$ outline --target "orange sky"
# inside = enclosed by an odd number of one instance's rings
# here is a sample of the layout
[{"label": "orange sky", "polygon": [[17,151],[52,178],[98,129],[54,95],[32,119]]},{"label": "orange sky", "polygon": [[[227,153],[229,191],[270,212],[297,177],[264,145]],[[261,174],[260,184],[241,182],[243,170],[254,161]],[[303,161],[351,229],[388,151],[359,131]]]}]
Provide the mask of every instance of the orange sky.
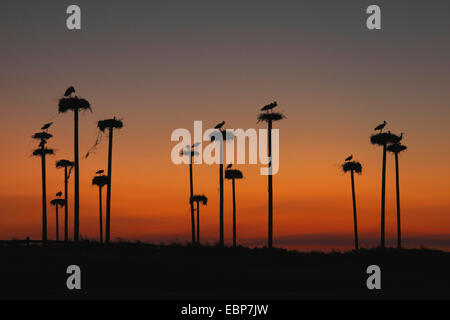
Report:
[{"label": "orange sky", "polygon": [[[114,116],[123,118],[125,126],[115,137],[113,181],[112,238],[137,239],[154,242],[184,242],[190,239],[188,167],[173,165],[170,160],[172,130],[179,128],[193,129],[193,120],[202,120],[205,128],[226,119],[228,128],[258,128],[256,116],[260,107],[277,99],[287,118],[275,126],[280,129],[280,172],[274,178],[275,204],[275,245],[305,249],[351,248],[353,237],[350,178],[339,171],[339,164],[351,153],[363,164],[363,174],[356,179],[360,235],[362,246],[378,245],[382,149],[369,144],[369,138],[373,128],[386,119],[391,131],[404,133],[408,151],[400,157],[402,208],[405,245],[450,248],[450,139],[449,46],[444,44],[448,36],[444,17],[422,21],[414,38],[409,35],[414,32],[389,19],[390,29],[381,34],[369,34],[351,18],[349,24],[333,21],[333,31],[307,18],[303,20],[280,9],[286,16],[271,27],[264,25],[265,12],[246,17],[247,7],[235,20],[235,27],[225,28],[225,17],[200,16],[197,25],[186,17],[178,19],[179,30],[163,18],[169,9],[164,7],[157,18],[136,22],[141,33],[133,32],[132,10],[118,26],[104,25],[91,17],[102,13],[99,7],[91,5],[90,28],[77,35],[58,30],[50,18],[31,31],[16,29],[15,37],[9,32],[15,25],[11,19],[0,25],[2,40],[6,48],[0,55],[5,70],[0,77],[0,104],[2,112],[0,172],[0,238],[40,238],[41,209],[40,161],[30,156],[37,143],[29,137],[47,121],[55,121],[49,146],[56,150],[56,156],[48,158],[48,197],[63,189],[63,173],[53,168],[58,159],[73,158],[73,126],[71,114],[57,116],[57,101],[68,85],[74,85],[80,95],[91,101],[94,112],[81,115],[80,154],[84,155],[97,138],[96,121]],[[237,184],[238,240],[249,245],[264,244],[267,232],[267,178],[259,175],[259,166],[239,166],[246,178]],[[91,178],[98,169],[106,169],[106,143],[104,139],[97,152],[81,162],[81,235],[96,239],[98,226],[97,189],[91,186]],[[195,166],[195,191],[209,196],[208,206],[201,209],[202,239],[211,243],[218,240],[218,166]],[[389,244],[395,241],[395,199],[393,158],[388,156],[387,223]],[[231,242],[231,184],[225,183],[226,242]],[[54,238],[54,208],[49,208],[49,237]],[[113,21],[117,11],[110,11],[107,21]],[[10,4],[12,12],[20,13],[20,8]],[[400,8],[392,8],[397,15],[402,14]],[[320,9],[313,7],[311,12],[318,15]],[[144,32],[153,23],[150,33]]]}]

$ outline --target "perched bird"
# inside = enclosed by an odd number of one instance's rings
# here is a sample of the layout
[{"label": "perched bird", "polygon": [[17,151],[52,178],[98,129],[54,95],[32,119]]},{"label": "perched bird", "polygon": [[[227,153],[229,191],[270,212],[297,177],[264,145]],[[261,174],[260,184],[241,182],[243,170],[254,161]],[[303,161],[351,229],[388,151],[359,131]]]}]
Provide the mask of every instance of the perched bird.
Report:
[{"label": "perched bird", "polygon": [[202,144],[200,142],[196,142],[198,143],[194,143],[192,146],[192,149],[194,149],[200,145]]},{"label": "perched bird", "polygon": [[57,197],[61,197],[63,193],[61,192],[63,191],[60,191],[57,193],[56,194]]},{"label": "perched bird", "polygon": [[53,124],[53,122],[49,122],[51,123],[47,123],[40,129],[43,130],[47,131]]},{"label": "perched bird", "polygon": [[230,169],[233,165],[234,164],[229,164],[227,167],[227,169]]},{"label": "perched bird", "polygon": [[65,92],[64,95],[65,97],[69,97],[71,94],[75,93],[75,88],[73,86],[69,87]]},{"label": "perched bird", "polygon": [[383,124],[381,124],[374,129],[376,131],[378,131],[382,132],[382,131],[385,127],[387,124],[386,120],[385,122],[384,120]]},{"label": "perched bird", "polygon": [[39,145],[39,148],[44,149],[46,145],[47,141],[46,143],[46,140],[42,139]]},{"label": "perched bird", "polygon": [[104,170],[100,170],[96,172],[96,174],[100,175],[104,173]]},{"label": "perched bird", "polygon": [[278,106],[277,102],[273,102],[273,103],[267,105],[262,108],[261,111],[273,111],[271,110]]},{"label": "perched bird", "polygon": [[350,156],[344,160],[347,162],[351,161],[353,159],[353,155]]},{"label": "perched bird", "polygon": [[222,122],[215,126],[215,129],[219,129],[218,130],[222,129],[225,124],[225,121]]}]

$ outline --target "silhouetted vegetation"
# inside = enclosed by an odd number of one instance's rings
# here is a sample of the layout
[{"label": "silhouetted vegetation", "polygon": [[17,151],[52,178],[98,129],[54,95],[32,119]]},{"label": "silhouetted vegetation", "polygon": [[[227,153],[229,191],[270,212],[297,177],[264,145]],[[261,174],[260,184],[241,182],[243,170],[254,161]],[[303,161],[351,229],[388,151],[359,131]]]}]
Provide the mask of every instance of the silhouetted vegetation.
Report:
[{"label": "silhouetted vegetation", "polygon": [[90,102],[86,100],[72,95],[75,93],[75,89],[71,87],[66,90],[63,98],[59,99],[58,108],[59,113],[66,113],[72,111],[74,115],[74,175],[75,173],[74,181],[75,185],[74,200],[74,241],[79,241],[79,230],[80,226],[79,211],[79,112],[88,110],[91,111],[91,107]]},{"label": "silhouetted vegetation", "polygon": [[98,122],[98,127],[100,131],[104,132],[109,129],[109,134],[108,157],[108,175],[109,182],[107,185],[106,214],[105,233],[105,242],[110,244],[110,234],[111,200],[111,196],[112,174],[112,157],[113,137],[113,133],[114,129],[119,129],[123,128],[123,122],[120,120],[118,120],[114,117],[113,119],[109,119],[103,120]]},{"label": "silhouetted vegetation", "polygon": [[[353,206],[354,228],[355,250],[359,249],[358,229],[357,216],[356,198],[355,187],[355,182],[354,175],[355,173],[360,174],[362,174],[362,166],[359,162],[355,161],[351,161],[349,160],[342,164],[342,169],[344,173],[350,172],[351,174],[351,182],[352,192]],[[352,158],[347,158],[350,159]]]},{"label": "silhouetted vegetation", "polygon": [[[386,133],[381,132],[371,136],[370,140],[373,145],[377,145],[383,148],[382,173],[382,180],[381,213],[381,247],[384,248],[385,246],[385,220],[386,186],[386,161],[387,145],[398,142],[400,138],[390,132]],[[386,123],[384,123],[384,126],[382,125],[374,129],[376,130],[381,130],[385,127]],[[381,128],[382,129],[376,129]]]},{"label": "silhouetted vegetation", "polygon": [[266,122],[268,125],[268,153],[269,163],[268,186],[268,247],[271,248],[273,247],[273,186],[272,163],[272,132],[273,122],[279,121],[285,118],[283,114],[276,112],[271,111],[278,106],[277,101],[270,104],[265,106],[261,109],[262,113],[259,114],[257,118],[258,122]]},{"label": "silhouetted vegetation", "polygon": [[[0,296],[10,298],[68,298],[175,299],[324,299],[328,298],[347,299],[424,298],[422,299],[450,298],[450,253],[427,250],[399,250],[395,249],[377,250],[360,249],[359,251],[342,253],[334,252],[327,254],[316,252],[303,253],[276,249],[249,249],[240,247],[233,249],[219,247],[177,246],[156,246],[139,243],[117,243],[106,247],[95,243],[82,242],[46,246],[0,243],[0,257],[9,263],[0,263],[0,273],[8,276],[3,278],[0,288]],[[82,292],[69,292],[65,285],[67,277],[64,270],[74,263],[82,268]],[[368,291],[366,285],[366,268],[374,264],[380,265],[382,272],[382,291]]]},{"label": "silhouetted vegetation", "polygon": [[401,225],[400,194],[399,171],[399,154],[407,150],[407,147],[401,144],[400,143],[401,139],[400,137],[399,141],[387,147],[387,151],[388,151],[394,154],[395,158],[396,176],[396,191],[397,213],[397,227],[398,243],[397,241],[398,248],[402,248],[401,229]]}]

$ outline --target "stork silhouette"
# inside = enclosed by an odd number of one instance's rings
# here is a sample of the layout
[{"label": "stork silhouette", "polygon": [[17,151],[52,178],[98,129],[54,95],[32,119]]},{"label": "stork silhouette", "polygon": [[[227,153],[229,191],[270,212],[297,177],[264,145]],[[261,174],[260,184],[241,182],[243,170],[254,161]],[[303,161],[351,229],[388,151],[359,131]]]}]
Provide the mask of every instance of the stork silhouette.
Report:
[{"label": "stork silhouette", "polygon": [[387,124],[387,123],[385,120],[384,122],[375,128],[374,131],[378,131],[382,132],[385,127]]},{"label": "stork silhouette", "polygon": [[42,128],[41,129],[41,130],[48,131],[48,130],[53,124],[53,122],[48,123],[44,124]]},{"label": "stork silhouette", "polygon": [[74,92],[75,94],[75,88],[72,86],[70,87],[65,91],[64,96],[67,97],[71,96]]},{"label": "stork silhouette", "polygon": [[353,155],[350,156],[344,160],[347,162],[351,161],[353,159]]},{"label": "stork silhouette", "polygon": [[221,130],[225,124],[225,121],[222,121],[222,122],[215,126],[215,129]]}]

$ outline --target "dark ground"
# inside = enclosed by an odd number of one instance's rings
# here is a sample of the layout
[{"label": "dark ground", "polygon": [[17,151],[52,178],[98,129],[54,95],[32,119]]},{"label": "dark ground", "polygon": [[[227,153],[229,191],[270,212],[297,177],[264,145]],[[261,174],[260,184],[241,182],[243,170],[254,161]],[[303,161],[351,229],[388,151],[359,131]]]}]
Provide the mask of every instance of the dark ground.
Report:
[{"label": "dark ground", "polygon": [[[91,243],[61,245],[51,244],[45,246],[2,243],[0,247],[0,299],[64,299],[68,298],[85,299],[268,299],[431,299],[450,298],[450,253],[430,250],[362,250],[357,253],[305,253],[291,252],[279,249],[272,250],[260,249],[170,246],[156,246],[126,243],[107,246]],[[72,292],[66,289],[66,268],[70,265],[79,265],[82,271],[82,291]],[[366,289],[367,267],[374,264],[380,266],[382,271],[382,290],[374,292]]]}]

